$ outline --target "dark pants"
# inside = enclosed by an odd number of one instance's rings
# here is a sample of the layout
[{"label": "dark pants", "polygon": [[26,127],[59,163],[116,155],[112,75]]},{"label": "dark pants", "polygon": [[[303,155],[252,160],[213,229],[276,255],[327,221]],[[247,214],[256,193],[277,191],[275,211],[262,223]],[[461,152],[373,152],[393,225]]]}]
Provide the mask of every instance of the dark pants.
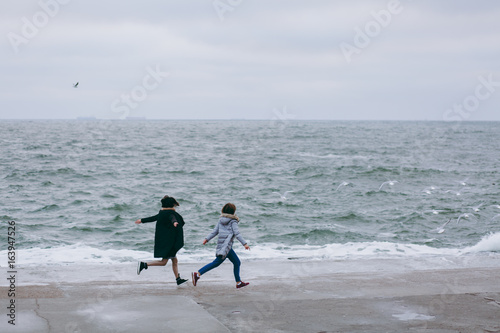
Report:
[{"label": "dark pants", "polygon": [[[241,262],[236,254],[232,248],[227,255],[226,258],[227,258],[232,262],[234,266],[233,269],[234,275],[236,282],[240,282],[241,280],[239,275]],[[202,275],[207,272],[219,266],[226,259],[221,256],[217,256],[216,259],[199,270],[200,275]]]}]

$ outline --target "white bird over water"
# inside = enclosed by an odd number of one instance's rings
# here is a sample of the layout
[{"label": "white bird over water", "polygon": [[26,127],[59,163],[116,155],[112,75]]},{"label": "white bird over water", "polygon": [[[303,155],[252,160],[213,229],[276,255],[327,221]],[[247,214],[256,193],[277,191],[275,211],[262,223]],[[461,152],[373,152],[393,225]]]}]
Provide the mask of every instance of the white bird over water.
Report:
[{"label": "white bird over water", "polygon": [[479,208],[482,206],[483,206],[484,203],[480,203],[480,204],[474,207],[472,207],[472,210],[475,212],[479,212]]},{"label": "white bird over water", "polygon": [[458,182],[460,185],[465,186],[467,185],[466,181],[467,182],[469,178],[467,178],[461,181],[456,181],[454,182]]},{"label": "white bird over water", "polygon": [[421,191],[427,194],[432,194],[432,191],[438,190],[439,188],[434,186],[430,186]]},{"label": "white bird over water", "polygon": [[437,215],[441,213],[442,212],[444,212],[444,210],[438,210],[434,209],[432,210],[425,211],[422,213],[431,213],[435,215]]},{"label": "white bird over water", "polygon": [[430,195],[431,194],[433,193],[428,189],[424,189],[424,190],[421,191],[423,192]]},{"label": "white bird over water", "polygon": [[272,192],[277,194],[280,195],[282,201],[283,200],[287,200],[287,197],[286,197],[288,193],[292,193],[295,191],[288,191],[284,192],[284,194],[282,194],[278,192]]},{"label": "white bird over water", "polygon": [[444,229],[447,224],[451,221],[451,217],[450,219],[440,227],[436,229],[437,233],[441,234],[442,233],[446,230]]},{"label": "white bird over water", "polygon": [[398,183],[398,181],[394,180],[389,180],[381,184],[380,188],[379,186],[379,191],[381,190],[383,186],[387,184],[388,185],[392,186],[396,183]]},{"label": "white bird over water", "polygon": [[335,191],[338,191],[340,187],[349,185],[351,183],[344,181],[339,185],[338,186]]},{"label": "white bird over water", "polygon": [[475,215],[467,213],[464,213],[460,215],[459,216],[457,220],[457,224],[459,223],[461,219],[467,219],[471,217],[474,217],[472,218],[476,219]]},{"label": "white bird over water", "polygon": [[458,196],[460,196],[463,189],[463,188],[457,191],[453,190],[447,190],[446,193],[452,193]]}]

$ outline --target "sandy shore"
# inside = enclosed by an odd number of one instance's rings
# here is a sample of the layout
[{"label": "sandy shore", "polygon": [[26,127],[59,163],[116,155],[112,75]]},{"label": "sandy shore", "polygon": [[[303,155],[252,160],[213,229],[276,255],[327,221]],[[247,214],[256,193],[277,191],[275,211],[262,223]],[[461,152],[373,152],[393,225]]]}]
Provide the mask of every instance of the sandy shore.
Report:
[{"label": "sandy shore", "polygon": [[[137,276],[135,263],[107,266],[52,266],[21,268],[16,273],[15,326],[9,324],[9,282],[6,278],[0,285],[0,302],[2,310],[0,332],[317,332],[500,332],[500,255],[439,258],[317,261],[290,260],[286,262],[253,261],[242,263],[242,278],[252,284],[238,291],[232,279],[231,264],[225,263],[217,269],[204,275],[196,288],[189,282],[180,286],[175,285],[170,267],[152,267]],[[180,273],[187,276],[202,265],[180,263]],[[8,277],[7,268],[1,267],[2,274]]]}]

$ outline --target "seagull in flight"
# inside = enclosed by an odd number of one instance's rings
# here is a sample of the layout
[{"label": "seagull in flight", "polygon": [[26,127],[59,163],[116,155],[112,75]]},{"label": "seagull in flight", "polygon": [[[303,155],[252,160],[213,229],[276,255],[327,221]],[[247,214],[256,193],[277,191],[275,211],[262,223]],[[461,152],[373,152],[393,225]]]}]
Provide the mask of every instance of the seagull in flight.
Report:
[{"label": "seagull in flight", "polygon": [[463,217],[463,219],[468,219],[470,217],[474,217],[474,218],[476,217],[472,214],[464,213],[460,215],[459,216],[457,220],[457,225]]},{"label": "seagull in flight", "polygon": [[480,209],[479,208],[485,203],[482,203],[474,207],[472,207],[472,210],[475,212],[479,212]]},{"label": "seagull in flight", "polygon": [[286,197],[288,193],[292,193],[295,191],[288,191],[284,192],[284,194],[282,194],[278,192],[272,192],[277,194],[280,195],[281,199],[281,200],[285,200],[288,198]]},{"label": "seagull in flight", "polygon": [[451,190],[447,190],[446,193],[452,193],[458,196],[460,196],[462,191],[464,188],[461,189],[457,191]]},{"label": "seagull in flight", "polygon": [[78,88],[79,82],[78,82],[74,84],[73,85],[74,88]]},{"label": "seagull in flight", "polygon": [[430,186],[421,191],[423,192],[430,195],[431,193],[432,195],[432,191],[440,189],[439,188],[434,186]]},{"label": "seagull in flight", "polygon": [[459,185],[465,186],[467,185],[466,181],[467,182],[469,178],[467,176],[467,178],[461,181],[454,181],[460,184]]},{"label": "seagull in flight", "polygon": [[396,183],[398,183],[398,181],[394,180],[389,180],[381,184],[380,188],[379,186],[379,191],[381,190],[383,186],[387,184],[388,185],[392,186]]},{"label": "seagull in flight", "polygon": [[435,215],[441,214],[439,213],[446,211],[444,210],[438,210],[434,209],[432,210],[425,211],[422,213],[431,213]]},{"label": "seagull in flight", "polygon": [[441,234],[442,233],[445,231],[444,227],[451,221],[451,217],[450,219],[440,227],[436,229],[437,233]]},{"label": "seagull in flight", "polygon": [[338,186],[335,191],[337,191],[341,188],[340,187],[349,185],[351,183],[344,181],[339,185]]}]

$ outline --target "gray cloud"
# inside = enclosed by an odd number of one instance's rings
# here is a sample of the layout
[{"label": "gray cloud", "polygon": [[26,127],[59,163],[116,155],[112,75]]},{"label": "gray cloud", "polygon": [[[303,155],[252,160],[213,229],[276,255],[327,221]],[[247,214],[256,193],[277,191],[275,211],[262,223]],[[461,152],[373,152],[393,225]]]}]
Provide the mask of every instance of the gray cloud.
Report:
[{"label": "gray cloud", "polygon": [[[474,93],[481,79],[492,75],[494,82],[500,82],[499,54],[500,4],[494,1],[398,1],[398,13],[384,18],[392,1],[265,1],[261,0],[219,1],[233,5],[233,10],[224,12],[222,21],[213,5],[215,1],[150,1],[146,3],[115,1],[41,0],[1,3],[0,8],[1,34],[0,51],[0,118],[74,118],[78,116],[95,116],[101,118],[116,118],[125,112],[116,112],[116,100],[122,101],[124,95],[133,96],[127,115],[154,118],[231,118],[268,119],[273,117],[272,109],[284,107],[298,119],[418,119],[443,120],[445,111]],[[463,120],[500,120],[496,107],[500,99],[500,87],[493,86],[494,91],[474,105]],[[153,81],[147,81],[148,71],[157,67],[170,74],[152,89]],[[32,24],[38,23],[39,27],[32,37],[26,38],[26,19]],[[344,42],[357,49],[348,60],[341,48]],[[13,46],[13,35],[24,37],[26,42]],[[71,88],[75,81],[81,81],[78,89]],[[48,14],[41,3],[54,12]],[[49,20],[43,25],[44,11]]]}]

